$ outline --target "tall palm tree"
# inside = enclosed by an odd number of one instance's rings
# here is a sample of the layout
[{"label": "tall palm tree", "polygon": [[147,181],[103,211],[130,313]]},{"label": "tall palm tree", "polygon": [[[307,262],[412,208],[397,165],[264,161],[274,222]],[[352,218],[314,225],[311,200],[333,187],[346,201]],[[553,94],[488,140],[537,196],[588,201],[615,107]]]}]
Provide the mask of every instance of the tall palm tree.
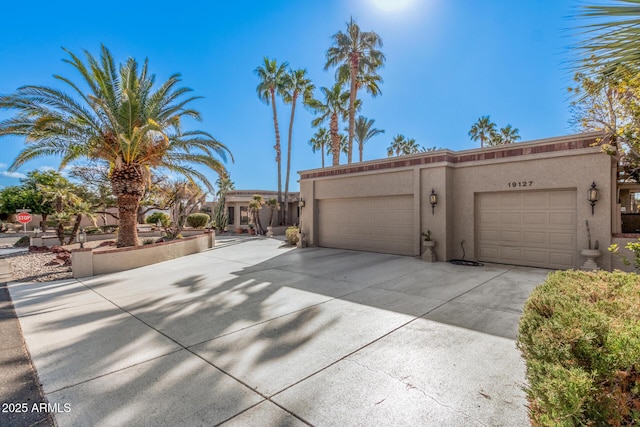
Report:
[{"label": "tall palm tree", "polygon": [[337,78],[344,77],[348,70],[350,85],[349,95],[348,126],[349,130],[348,137],[348,163],[352,163],[352,153],[355,128],[355,119],[357,92],[359,88],[358,80],[365,81],[368,74],[377,75],[375,71],[384,64],[385,56],[378,48],[382,47],[382,40],[376,32],[363,32],[351,17],[345,32],[340,31],[332,36],[333,44],[327,51],[325,69],[338,65]]},{"label": "tall palm tree", "polygon": [[[285,201],[285,206],[287,206],[289,184],[291,164],[291,155],[293,127],[297,99],[301,95],[304,105],[308,104],[309,100],[313,98],[313,91],[315,87],[307,77],[304,69],[290,70],[285,79],[283,91],[283,98],[285,103],[291,104],[291,115],[289,125],[287,152],[287,158],[284,199]],[[287,224],[287,213],[288,209],[284,209],[284,223]]]},{"label": "tall palm tree", "polygon": [[310,139],[309,143],[311,146],[313,152],[320,151],[322,160],[322,168],[326,167],[325,166],[325,146],[331,145],[331,139],[328,130],[324,127],[319,127],[314,136]]},{"label": "tall palm tree", "polygon": [[581,28],[592,37],[578,44],[577,48],[590,59],[581,66],[589,69],[593,68],[593,64],[600,65],[606,65],[612,69],[621,65],[637,66],[640,59],[640,34],[638,30],[640,23],[640,0],[618,0],[616,5],[585,5],[579,17],[598,20]]},{"label": "tall palm tree", "polygon": [[[333,161],[333,166],[339,166],[339,146],[340,142],[339,127],[339,118],[345,119],[348,113],[347,102],[350,93],[342,91],[342,84],[338,82],[330,89],[321,86],[321,91],[324,95],[324,103],[315,99],[310,100],[309,104],[311,108],[321,114],[312,121],[312,126],[318,126],[329,119],[330,124],[329,131],[332,145]],[[356,103],[356,107],[359,107],[359,103]]]},{"label": "tall palm tree", "polygon": [[[86,62],[66,49],[70,58],[64,60],[80,74],[81,84],[62,76],[53,76],[71,90],[75,97],[57,89],[41,86],[23,86],[13,94],[0,96],[0,108],[18,110],[16,116],[0,122],[0,136],[9,135],[26,136],[27,146],[17,157],[11,167],[14,170],[29,160],[40,156],[61,155],[61,168],[79,158],[86,158],[105,161],[110,165],[109,180],[118,204],[120,224],[117,245],[121,246],[138,246],[137,229],[137,210],[152,168],[163,168],[186,176],[190,181],[199,180],[211,189],[211,184],[205,175],[192,165],[201,164],[221,174],[226,170],[216,156],[225,160],[229,149],[204,130],[186,131],[180,127],[184,117],[200,118],[200,114],[188,105],[198,97],[181,98],[192,89],[175,87],[181,80],[179,74],[174,74],[165,82],[156,87],[154,75],[149,73],[147,60],[141,65],[131,57],[117,68],[109,51],[103,44],[99,60],[86,51]],[[80,86],[87,86],[86,93]]]},{"label": "tall palm tree", "polygon": [[281,154],[280,134],[277,115],[276,102],[276,95],[280,96],[284,96],[285,92],[284,88],[287,73],[288,63],[284,62],[278,66],[276,59],[271,60],[265,56],[263,59],[263,65],[255,69],[255,73],[259,77],[260,81],[257,88],[258,97],[266,104],[272,106],[275,135],[276,142],[274,148],[276,152],[276,160],[278,171],[278,202],[282,204],[282,187]]},{"label": "tall palm tree", "polygon": [[377,135],[385,132],[384,130],[373,128],[374,123],[376,119],[368,119],[364,116],[360,115],[355,122],[355,127],[354,138],[358,144],[359,152],[359,161],[362,162],[363,160],[363,147],[365,143],[373,137]]},{"label": "tall palm tree", "polygon": [[473,124],[468,134],[474,142],[480,140],[481,148],[489,141],[496,132],[496,127],[495,123],[491,122],[490,116],[481,116],[475,124]]}]

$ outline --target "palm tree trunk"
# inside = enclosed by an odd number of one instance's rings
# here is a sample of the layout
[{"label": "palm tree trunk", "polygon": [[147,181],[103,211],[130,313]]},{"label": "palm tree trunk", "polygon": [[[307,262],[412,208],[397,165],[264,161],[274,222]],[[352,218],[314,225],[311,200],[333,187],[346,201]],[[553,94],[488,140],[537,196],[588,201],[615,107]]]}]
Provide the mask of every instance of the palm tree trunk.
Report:
[{"label": "palm tree trunk", "polygon": [[325,146],[323,142],[321,145],[321,152],[322,164],[322,168],[326,167],[325,166]]},{"label": "palm tree trunk", "polygon": [[340,144],[340,139],[338,131],[338,116],[334,112],[331,116],[330,130],[330,134],[332,142],[333,166],[339,166]]},{"label": "palm tree trunk", "polygon": [[[295,90],[292,97],[292,104],[290,121],[288,135],[288,146],[286,173],[284,199],[286,202],[288,199],[288,193],[290,174],[291,153],[292,147],[292,135],[293,127],[295,112],[296,102],[298,94]],[[288,204],[284,210],[284,222],[287,226],[287,222]]]},{"label": "palm tree trunk", "polygon": [[[271,98],[272,104],[274,125],[275,131],[276,144],[275,146],[277,167],[278,171],[278,202],[282,205],[282,195],[281,158],[281,152],[280,135],[277,117],[276,102],[275,93],[275,89],[271,88]],[[279,223],[281,222],[281,217],[280,212],[278,215]]]},{"label": "palm tree trunk", "polygon": [[347,161],[350,165],[352,162],[353,141],[355,126],[355,103],[357,92],[357,84],[356,80],[359,61],[357,54],[351,56],[350,85],[349,112],[349,123],[348,146],[348,157]]},{"label": "palm tree trunk", "polygon": [[360,144],[359,142],[359,162],[362,162],[363,160],[363,145],[365,145],[361,142]]},{"label": "palm tree trunk", "polygon": [[117,242],[117,247],[137,246],[139,244],[138,240],[137,225],[137,211],[140,199],[139,196],[132,194],[120,194],[117,196],[119,215],[119,226]]},{"label": "palm tree trunk", "polygon": [[74,243],[76,237],[82,220],[82,214],[77,214],[73,228],[67,244],[71,244]]}]

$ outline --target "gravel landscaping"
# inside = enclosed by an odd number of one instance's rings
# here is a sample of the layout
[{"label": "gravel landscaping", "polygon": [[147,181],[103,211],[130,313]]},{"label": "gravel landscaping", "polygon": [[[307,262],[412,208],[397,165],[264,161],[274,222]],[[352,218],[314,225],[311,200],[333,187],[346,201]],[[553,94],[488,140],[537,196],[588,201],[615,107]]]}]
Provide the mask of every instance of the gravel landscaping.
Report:
[{"label": "gravel landscaping", "polygon": [[10,263],[12,268],[12,281],[44,282],[72,278],[72,274],[71,267],[59,264],[55,261],[57,254],[48,252],[44,253],[27,253],[16,255],[6,257]]}]

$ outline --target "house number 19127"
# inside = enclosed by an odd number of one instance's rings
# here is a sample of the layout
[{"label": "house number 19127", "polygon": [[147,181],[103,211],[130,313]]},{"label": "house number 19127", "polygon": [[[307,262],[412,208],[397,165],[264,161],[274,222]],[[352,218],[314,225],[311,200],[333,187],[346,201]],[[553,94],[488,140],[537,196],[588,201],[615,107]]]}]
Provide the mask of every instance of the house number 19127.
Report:
[{"label": "house number 19127", "polygon": [[533,182],[534,181],[514,181],[512,182],[508,182],[508,186],[511,188],[520,187],[528,187],[532,186]]}]

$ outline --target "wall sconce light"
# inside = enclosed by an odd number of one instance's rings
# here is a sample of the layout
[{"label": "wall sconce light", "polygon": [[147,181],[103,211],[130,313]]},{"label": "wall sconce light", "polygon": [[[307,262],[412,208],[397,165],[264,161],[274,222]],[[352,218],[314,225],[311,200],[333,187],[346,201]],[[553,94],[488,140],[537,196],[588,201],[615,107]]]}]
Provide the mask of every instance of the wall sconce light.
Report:
[{"label": "wall sconce light", "polygon": [[84,248],[84,244],[86,241],[86,234],[84,230],[84,228],[83,227],[78,235],[78,241],[80,244],[80,248],[82,249]]},{"label": "wall sconce light", "polygon": [[433,188],[429,198],[432,208],[432,215],[434,214],[435,210],[435,206],[437,203],[437,194],[436,194],[434,189]]},{"label": "wall sconce light", "polygon": [[298,203],[298,207],[302,208],[305,207],[305,201],[304,199],[300,199]]},{"label": "wall sconce light", "polygon": [[594,207],[595,205],[598,200],[599,195],[599,191],[594,181],[588,191],[588,200],[591,204],[592,210],[592,216],[594,213]]}]

